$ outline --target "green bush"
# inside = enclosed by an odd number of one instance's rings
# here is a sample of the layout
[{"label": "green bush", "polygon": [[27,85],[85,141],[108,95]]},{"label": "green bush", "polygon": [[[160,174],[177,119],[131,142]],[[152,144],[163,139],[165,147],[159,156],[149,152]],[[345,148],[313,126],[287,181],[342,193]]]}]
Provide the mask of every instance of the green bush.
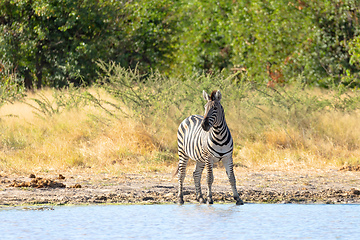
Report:
[{"label": "green bush", "polygon": [[12,103],[13,101],[23,97],[24,93],[24,90],[23,85],[18,75],[15,71],[11,71],[8,66],[7,64],[2,64],[0,61],[0,107],[6,103]]},{"label": "green bush", "polygon": [[170,78],[177,77],[184,80],[193,75],[198,77],[202,74],[222,74],[228,76],[239,70],[251,80],[261,84],[271,81],[288,83],[301,78],[304,83],[330,88],[332,84],[359,85],[358,42],[360,27],[360,13],[357,1],[352,0],[298,1],[279,0],[261,1],[212,1],[192,0],[188,1],[150,0],[120,1],[100,0],[91,0],[78,2],[69,0],[43,0],[35,1],[21,0],[17,1],[5,0],[0,3],[0,60],[10,62],[11,68],[16,69],[26,88],[46,86],[61,87],[70,83],[81,84],[82,80],[89,84],[94,83],[99,69],[96,61],[106,62],[113,61],[126,69],[130,68],[144,75],[158,71]]},{"label": "green bush", "polygon": [[170,56],[171,47],[172,19],[168,17],[172,10],[172,1],[161,1],[157,0],[147,1],[103,1],[91,0],[78,2],[70,0],[49,0],[29,1],[25,0],[15,1],[6,0],[0,2],[0,54],[4,60],[9,61],[13,68],[17,68],[20,74],[24,79],[26,88],[32,88],[34,84],[39,88],[44,85],[57,87],[61,87],[70,82],[80,84],[82,78],[88,83],[93,82],[96,77],[96,61],[100,59],[107,61],[112,60],[120,63],[126,67],[134,67],[138,64],[140,71],[147,71],[151,68],[160,68],[166,65]]}]

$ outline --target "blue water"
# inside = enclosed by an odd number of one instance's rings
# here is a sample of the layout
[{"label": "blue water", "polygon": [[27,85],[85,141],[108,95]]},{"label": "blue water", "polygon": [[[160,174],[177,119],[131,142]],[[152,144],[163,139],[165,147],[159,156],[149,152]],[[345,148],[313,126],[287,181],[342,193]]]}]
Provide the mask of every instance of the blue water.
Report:
[{"label": "blue water", "polygon": [[216,204],[211,206],[205,205],[187,204],[182,206],[174,205],[112,205],[78,206],[71,207],[66,206],[47,208],[51,210],[25,210],[21,208],[0,210],[0,239],[328,239],[360,239],[360,205],[312,205],[290,204],[246,204],[242,206]]}]

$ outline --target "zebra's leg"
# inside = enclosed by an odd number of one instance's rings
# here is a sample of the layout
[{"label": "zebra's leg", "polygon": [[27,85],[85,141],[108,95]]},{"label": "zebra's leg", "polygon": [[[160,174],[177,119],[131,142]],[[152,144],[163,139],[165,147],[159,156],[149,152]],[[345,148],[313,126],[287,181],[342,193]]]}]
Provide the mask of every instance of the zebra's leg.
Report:
[{"label": "zebra's leg", "polygon": [[200,203],[205,203],[205,201],[202,195],[201,188],[201,177],[203,170],[205,166],[205,163],[199,162],[197,160],[196,164],[195,171],[194,169],[193,175],[195,186],[196,194],[196,198],[199,202]]},{"label": "zebra's leg", "polygon": [[211,189],[214,178],[213,180],[213,162],[212,160],[208,160],[206,161],[207,175],[207,182],[208,186],[207,199],[207,203],[209,204],[213,204],[212,193]]},{"label": "zebra's leg", "polygon": [[232,190],[234,198],[236,201],[236,205],[243,205],[243,202],[240,198],[236,187],[236,181],[233,169],[233,162],[232,157],[230,157],[222,160],[228,176]]},{"label": "zebra's leg", "polygon": [[189,157],[184,154],[186,153],[180,152],[179,151],[179,155],[178,174],[178,181],[179,185],[178,190],[178,203],[180,204],[184,204],[183,195],[183,184],[186,174],[186,168]]}]

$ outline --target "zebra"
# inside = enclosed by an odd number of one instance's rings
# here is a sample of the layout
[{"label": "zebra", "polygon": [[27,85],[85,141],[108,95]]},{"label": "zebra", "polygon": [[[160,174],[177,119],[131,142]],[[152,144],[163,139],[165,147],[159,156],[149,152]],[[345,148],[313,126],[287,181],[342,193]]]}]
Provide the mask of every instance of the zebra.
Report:
[{"label": "zebra", "polygon": [[211,189],[213,181],[213,165],[215,162],[222,161],[229,179],[236,205],[243,205],[243,202],[240,198],[236,188],[236,182],[233,167],[233,161],[232,157],[233,149],[233,140],[225,120],[224,110],[220,102],[221,98],[221,91],[215,90],[209,95],[203,90],[203,96],[206,101],[204,117],[199,115],[193,115],[183,120],[179,127],[177,132],[179,161],[177,170],[178,176],[178,203],[183,205],[183,183],[185,178],[187,162],[190,158],[196,161],[195,169],[193,175],[196,193],[196,199],[201,203],[205,203],[201,190],[201,176],[205,166],[207,171],[207,182],[208,188],[206,200],[208,204],[213,204],[212,193]]}]

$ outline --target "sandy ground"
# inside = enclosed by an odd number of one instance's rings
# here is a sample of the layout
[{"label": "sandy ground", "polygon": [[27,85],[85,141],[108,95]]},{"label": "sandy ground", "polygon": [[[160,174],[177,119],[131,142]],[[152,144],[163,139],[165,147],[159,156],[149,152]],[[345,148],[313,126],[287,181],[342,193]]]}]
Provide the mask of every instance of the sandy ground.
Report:
[{"label": "sandy ground", "polygon": [[[173,178],[171,174],[154,173],[138,174],[126,174],[119,176],[112,176],[105,174],[80,174],[62,173],[63,178],[58,175],[17,176],[13,175],[0,175],[0,208],[5,208],[9,206],[34,205],[42,204],[49,205],[80,204],[144,204],[175,203],[177,191],[177,177]],[[355,203],[360,204],[360,171],[323,170],[319,171],[253,171],[236,168],[237,188],[244,203]],[[213,199],[215,203],[235,203],[232,197],[230,185],[223,169],[214,169]],[[185,203],[195,203],[195,194],[191,171],[188,170],[185,182]],[[203,174],[203,193],[206,193],[205,176]]]}]

